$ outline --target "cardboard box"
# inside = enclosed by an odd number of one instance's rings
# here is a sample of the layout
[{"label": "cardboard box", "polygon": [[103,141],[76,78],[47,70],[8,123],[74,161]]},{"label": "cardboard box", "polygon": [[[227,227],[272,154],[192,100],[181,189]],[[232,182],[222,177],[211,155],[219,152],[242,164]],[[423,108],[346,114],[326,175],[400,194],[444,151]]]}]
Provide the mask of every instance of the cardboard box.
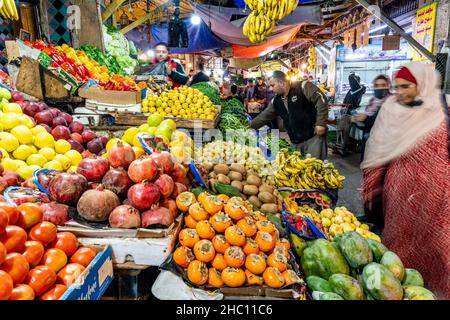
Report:
[{"label": "cardboard box", "polygon": [[111,248],[108,246],[93,246],[92,248],[98,251],[98,253],[94,259],[80,276],[74,284],[70,286],[60,299],[61,300],[100,300],[102,296],[112,281],[113,277],[112,252]]},{"label": "cardboard box", "polygon": [[94,100],[98,102],[114,104],[120,105],[123,104],[136,104],[142,102],[142,92],[140,91],[134,92],[126,91],[104,90],[100,90],[97,86],[92,86],[87,88],[80,88],[78,91],[78,95],[83,98]]}]

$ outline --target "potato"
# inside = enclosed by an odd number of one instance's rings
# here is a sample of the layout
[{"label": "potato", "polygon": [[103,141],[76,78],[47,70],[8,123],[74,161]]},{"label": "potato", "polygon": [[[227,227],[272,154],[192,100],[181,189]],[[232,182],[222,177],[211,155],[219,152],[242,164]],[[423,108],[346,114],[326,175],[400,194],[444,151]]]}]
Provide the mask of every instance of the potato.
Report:
[{"label": "potato", "polygon": [[231,181],[226,175],[222,174],[218,174],[217,176],[217,180],[221,183],[229,185]]},{"label": "potato", "polygon": [[257,195],[259,191],[257,187],[252,185],[244,185],[243,189],[243,193],[247,195]]},{"label": "potato", "polygon": [[247,183],[251,185],[254,185],[258,187],[261,185],[261,180],[258,176],[254,175],[251,175],[247,176]]},{"label": "potato", "polygon": [[233,181],[242,181],[242,179],[243,177],[241,173],[235,171],[231,171],[228,173],[228,177]]},{"label": "potato", "polygon": [[214,179],[218,176],[217,175],[214,171],[209,173],[209,177],[210,179]]},{"label": "potato", "polygon": [[270,193],[268,192],[260,192],[258,195],[259,200],[263,202],[264,203],[269,203],[274,204],[276,202],[276,198]]},{"label": "potato", "polygon": [[217,192],[214,186],[217,181],[218,180],[212,179],[210,179],[209,182],[210,187],[213,192],[216,193],[217,193]]},{"label": "potato", "polygon": [[248,200],[255,206],[258,208],[261,208],[262,204],[260,200],[259,200],[257,196],[253,195],[251,196],[250,196]]},{"label": "potato", "polygon": [[230,170],[241,173],[243,176],[246,172],[246,170],[244,166],[239,164],[238,164],[235,163],[230,165]]},{"label": "potato", "polygon": [[225,164],[218,164],[214,166],[214,171],[216,174],[220,174],[227,175],[229,173],[229,169],[227,165]]},{"label": "potato", "polygon": [[231,186],[236,187],[241,193],[243,190],[243,183],[240,181],[232,181],[231,184]]},{"label": "potato", "polygon": [[262,205],[260,209],[264,212],[277,213],[278,211],[278,206],[272,203],[266,203]]},{"label": "potato", "polygon": [[209,172],[209,171],[213,170],[213,164],[207,163],[208,164],[204,164],[205,169]]},{"label": "potato", "polygon": [[259,187],[259,191],[262,192],[267,192],[271,194],[273,194],[274,190],[274,188],[273,187],[268,185],[264,183],[265,184],[263,184]]}]

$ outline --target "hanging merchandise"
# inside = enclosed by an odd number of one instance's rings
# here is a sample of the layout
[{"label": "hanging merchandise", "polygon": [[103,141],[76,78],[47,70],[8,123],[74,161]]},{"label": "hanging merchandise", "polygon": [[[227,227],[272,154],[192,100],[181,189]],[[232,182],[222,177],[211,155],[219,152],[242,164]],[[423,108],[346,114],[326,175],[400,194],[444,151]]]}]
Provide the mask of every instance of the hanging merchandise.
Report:
[{"label": "hanging merchandise", "polygon": [[177,8],[174,13],[174,17],[170,20],[168,28],[168,40],[169,38],[168,45],[170,47],[183,48],[187,48],[189,44],[188,34],[187,27],[185,22],[179,18],[179,8]]},{"label": "hanging merchandise", "polygon": [[295,10],[298,5],[298,0],[283,0],[279,1],[273,0],[246,0],[245,2],[252,12],[245,21],[243,28],[243,34],[249,38],[252,43],[259,43],[263,41],[265,37],[273,32],[276,22],[282,19]]},{"label": "hanging merchandise", "polygon": [[313,71],[316,67],[316,59],[317,61],[315,49],[313,46],[309,48],[308,53],[308,71],[309,73]]},{"label": "hanging merchandise", "polygon": [[0,0],[0,15],[5,19],[9,19],[17,21],[19,20],[18,11],[14,0]]}]

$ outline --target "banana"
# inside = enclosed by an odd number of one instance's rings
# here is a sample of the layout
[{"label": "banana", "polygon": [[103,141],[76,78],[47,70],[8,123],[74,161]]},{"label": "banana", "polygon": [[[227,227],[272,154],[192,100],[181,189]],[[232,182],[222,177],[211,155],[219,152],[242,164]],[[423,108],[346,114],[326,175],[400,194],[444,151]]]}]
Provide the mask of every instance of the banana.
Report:
[{"label": "banana", "polygon": [[13,18],[14,13],[14,9],[12,7],[12,1],[14,0],[5,0],[5,3],[4,3],[6,11],[9,17],[9,18]]},{"label": "banana", "polygon": [[294,4],[292,8],[292,11],[295,11],[298,6],[298,2],[300,1],[297,0],[291,0]]},{"label": "banana", "polygon": [[258,12],[262,12],[264,8],[264,2],[262,0],[258,0],[260,1],[257,1],[257,7],[256,11]]},{"label": "banana", "polygon": [[255,17],[255,24],[254,31],[255,35],[259,32],[260,24],[260,19],[259,15]]},{"label": "banana", "polygon": [[14,0],[10,0],[12,1],[12,5],[14,13],[14,18],[17,22],[19,19],[18,12],[16,4]]},{"label": "banana", "polygon": [[278,15],[278,20],[282,20],[284,16],[285,9],[287,2],[286,4],[286,0],[281,0],[281,3],[279,8],[280,8]]},{"label": "banana", "polygon": [[253,11],[254,9],[253,3],[252,0],[244,0],[244,1],[249,9]]},{"label": "banana", "polygon": [[249,27],[249,18],[247,18],[243,26],[243,34],[248,37]]}]

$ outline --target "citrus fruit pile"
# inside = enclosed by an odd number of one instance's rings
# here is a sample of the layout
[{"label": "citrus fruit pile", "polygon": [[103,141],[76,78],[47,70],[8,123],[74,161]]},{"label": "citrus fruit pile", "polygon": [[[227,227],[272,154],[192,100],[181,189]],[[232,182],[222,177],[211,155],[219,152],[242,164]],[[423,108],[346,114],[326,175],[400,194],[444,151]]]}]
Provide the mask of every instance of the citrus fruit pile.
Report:
[{"label": "citrus fruit pile", "polygon": [[183,118],[200,119],[206,119],[213,120],[219,111],[209,98],[197,89],[189,88],[185,86],[176,88],[167,92],[163,92],[159,95],[153,95],[148,97],[142,101],[142,113],[157,113],[163,116],[170,116]]},{"label": "citrus fruit pile", "polygon": [[264,214],[258,211],[253,211],[251,204],[239,197],[230,198],[223,194],[216,196],[201,192],[196,200],[194,193],[188,192],[182,192],[176,199],[177,208],[184,213],[185,228],[180,231],[179,236],[180,246],[174,251],[173,260],[176,264],[185,270],[187,278],[191,283],[197,286],[205,285],[216,288],[225,286],[232,287],[240,287],[244,285],[266,285],[273,288],[279,288],[296,283],[303,282],[289,264],[289,254],[290,244],[288,240],[279,237],[279,233],[274,224],[268,220]]}]

